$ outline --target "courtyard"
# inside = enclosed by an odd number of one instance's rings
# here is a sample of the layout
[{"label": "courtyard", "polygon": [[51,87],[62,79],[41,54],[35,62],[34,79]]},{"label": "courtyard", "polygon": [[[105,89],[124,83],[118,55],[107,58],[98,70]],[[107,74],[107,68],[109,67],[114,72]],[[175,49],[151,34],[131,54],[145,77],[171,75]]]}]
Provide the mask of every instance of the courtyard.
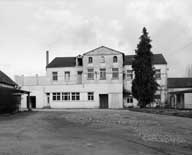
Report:
[{"label": "courtyard", "polygon": [[125,110],[76,109],[70,109],[66,110],[50,110],[27,112],[23,112],[12,115],[4,115],[0,116],[0,154],[3,155],[60,155],[113,155],[162,155],[191,155],[192,149],[192,119],[190,118],[160,115],[136,112]]}]

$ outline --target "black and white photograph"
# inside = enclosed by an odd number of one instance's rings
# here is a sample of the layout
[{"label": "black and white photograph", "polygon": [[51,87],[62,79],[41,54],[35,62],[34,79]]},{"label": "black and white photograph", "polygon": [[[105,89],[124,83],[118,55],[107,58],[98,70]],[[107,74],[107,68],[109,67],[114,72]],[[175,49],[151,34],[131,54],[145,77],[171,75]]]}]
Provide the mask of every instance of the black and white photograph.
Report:
[{"label": "black and white photograph", "polygon": [[187,0],[0,0],[0,155],[192,155],[192,0]]}]

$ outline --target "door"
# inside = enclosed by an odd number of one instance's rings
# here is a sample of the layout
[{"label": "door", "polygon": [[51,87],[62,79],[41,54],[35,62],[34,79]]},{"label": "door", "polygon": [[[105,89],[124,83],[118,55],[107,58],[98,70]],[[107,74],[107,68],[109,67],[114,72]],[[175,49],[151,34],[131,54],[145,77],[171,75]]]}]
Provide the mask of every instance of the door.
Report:
[{"label": "door", "polygon": [[107,109],[108,107],[108,94],[100,94],[99,96],[100,104],[100,108],[103,109]]},{"label": "door", "polygon": [[31,108],[36,108],[36,96],[30,96],[29,99],[27,95],[27,100],[29,100],[31,105]]},{"label": "door", "polygon": [[47,106],[50,106],[50,93],[46,93],[47,101]]}]

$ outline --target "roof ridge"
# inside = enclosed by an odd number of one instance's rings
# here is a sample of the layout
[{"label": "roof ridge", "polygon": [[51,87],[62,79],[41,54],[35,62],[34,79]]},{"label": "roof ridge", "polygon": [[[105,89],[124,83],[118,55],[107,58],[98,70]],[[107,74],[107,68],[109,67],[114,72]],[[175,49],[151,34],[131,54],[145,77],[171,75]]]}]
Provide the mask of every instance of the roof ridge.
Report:
[{"label": "roof ridge", "polygon": [[[128,54],[124,56],[133,56],[137,54],[129,54],[131,55]],[[164,55],[161,53],[154,53],[156,54],[152,54],[155,55]]]},{"label": "roof ridge", "polygon": [[56,57],[53,59],[58,58],[76,58],[76,56],[69,56],[65,57]]}]

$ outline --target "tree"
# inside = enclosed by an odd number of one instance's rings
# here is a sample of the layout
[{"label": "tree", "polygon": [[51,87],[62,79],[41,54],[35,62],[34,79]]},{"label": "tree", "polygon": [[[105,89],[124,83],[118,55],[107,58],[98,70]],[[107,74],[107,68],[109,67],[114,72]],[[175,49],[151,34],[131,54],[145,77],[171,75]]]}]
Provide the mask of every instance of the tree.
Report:
[{"label": "tree", "polygon": [[155,73],[154,66],[153,68],[152,61],[153,54],[151,51],[152,46],[151,44],[151,40],[145,27],[144,26],[142,34],[143,32],[142,36],[141,34],[139,45],[138,43],[137,48],[135,51],[136,55],[135,54],[134,59],[132,65],[133,70],[135,74],[135,77],[133,81],[132,82],[132,94],[138,101],[138,105],[142,108],[146,107],[147,104],[149,104],[154,101],[155,93],[158,88],[158,85],[154,77]]},{"label": "tree", "polygon": [[188,64],[186,68],[186,76],[188,77],[192,77],[192,64]]}]

